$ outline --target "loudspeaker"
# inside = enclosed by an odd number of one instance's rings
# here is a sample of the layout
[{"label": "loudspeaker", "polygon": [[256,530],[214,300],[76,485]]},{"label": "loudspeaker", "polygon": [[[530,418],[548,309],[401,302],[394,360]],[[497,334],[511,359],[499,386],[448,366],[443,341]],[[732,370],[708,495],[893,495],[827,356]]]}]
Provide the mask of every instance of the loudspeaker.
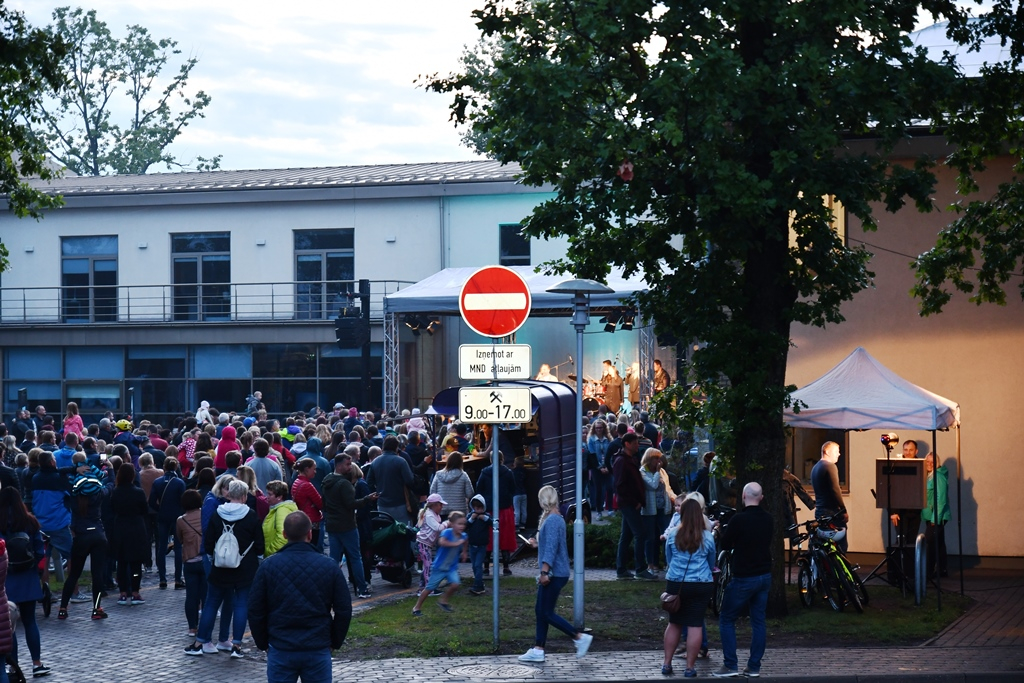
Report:
[{"label": "loudspeaker", "polygon": [[[923,509],[926,505],[926,478],[923,459],[910,459],[895,458],[876,460],[876,509]],[[891,494],[887,492],[891,481]]]}]

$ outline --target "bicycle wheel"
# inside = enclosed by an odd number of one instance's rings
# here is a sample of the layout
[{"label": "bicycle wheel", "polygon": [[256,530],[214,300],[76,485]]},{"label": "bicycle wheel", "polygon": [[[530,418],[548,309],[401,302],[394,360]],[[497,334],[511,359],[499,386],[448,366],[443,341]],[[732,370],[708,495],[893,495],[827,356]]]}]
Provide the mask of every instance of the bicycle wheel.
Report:
[{"label": "bicycle wheel", "polygon": [[844,589],[840,583],[833,567],[826,555],[822,550],[815,554],[818,564],[819,580],[825,598],[833,610],[837,612],[842,612],[845,606]]},{"label": "bicycle wheel", "polygon": [[857,589],[850,575],[849,568],[840,558],[833,557],[833,567],[836,573],[838,579],[843,588],[845,595],[847,604],[852,604],[858,613],[863,613],[864,609],[861,603]]},{"label": "bicycle wheel", "polygon": [[731,556],[729,551],[722,550],[718,557],[718,564],[720,571],[715,589],[713,610],[716,615],[720,614],[726,588],[728,583],[731,579]]},{"label": "bicycle wheel", "polygon": [[847,560],[846,563],[850,576],[857,592],[861,605],[866,607],[869,604],[868,599],[868,592],[864,583],[853,567]]},{"label": "bicycle wheel", "polygon": [[814,600],[814,585],[812,573],[810,568],[806,562],[799,563],[798,581],[797,586],[800,599],[802,605],[807,608],[812,607]]}]

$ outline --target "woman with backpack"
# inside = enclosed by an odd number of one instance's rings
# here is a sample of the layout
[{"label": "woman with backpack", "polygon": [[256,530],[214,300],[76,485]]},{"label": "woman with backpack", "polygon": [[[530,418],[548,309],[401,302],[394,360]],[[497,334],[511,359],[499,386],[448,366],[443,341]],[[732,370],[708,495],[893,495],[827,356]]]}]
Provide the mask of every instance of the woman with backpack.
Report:
[{"label": "woman with backpack", "polygon": [[[7,544],[8,564],[6,587],[8,600],[15,603],[18,607],[24,627],[25,637],[33,662],[33,676],[40,677],[49,674],[51,669],[41,663],[41,644],[39,628],[36,622],[36,602],[43,599],[39,566],[44,567],[42,580],[49,580],[45,568],[45,551],[38,521],[26,508],[18,491],[13,488],[2,488],[0,492],[0,532]],[[12,646],[10,651],[16,662],[17,656],[17,638],[12,636]]]},{"label": "woman with backpack", "polygon": [[145,493],[141,488],[135,485],[135,469],[125,464],[118,469],[114,488],[110,495],[110,504],[113,521],[110,530],[110,554],[117,563],[117,582],[120,593],[118,605],[141,605],[145,603],[140,593],[143,562],[150,556],[150,543],[146,520],[149,508]]},{"label": "woman with backpack", "polygon": [[216,654],[218,645],[211,642],[214,622],[218,610],[227,595],[233,599],[233,638],[231,648],[231,658],[243,658],[241,644],[246,627],[249,589],[258,567],[258,556],[264,553],[264,537],[257,513],[246,504],[250,489],[245,482],[232,478],[227,488],[227,502],[217,507],[205,531],[204,545],[206,553],[212,558],[212,566],[208,578],[208,586],[196,639],[184,652],[189,655]]},{"label": "woman with backpack", "polygon": [[92,620],[103,620],[108,616],[101,606],[102,593],[107,572],[108,543],[102,518],[102,506],[108,495],[108,491],[96,476],[95,472],[76,475],[72,485],[72,513],[71,528],[74,538],[71,551],[70,566],[61,597],[58,620],[68,619],[67,607],[84,568],[86,559],[89,559],[92,576]]}]

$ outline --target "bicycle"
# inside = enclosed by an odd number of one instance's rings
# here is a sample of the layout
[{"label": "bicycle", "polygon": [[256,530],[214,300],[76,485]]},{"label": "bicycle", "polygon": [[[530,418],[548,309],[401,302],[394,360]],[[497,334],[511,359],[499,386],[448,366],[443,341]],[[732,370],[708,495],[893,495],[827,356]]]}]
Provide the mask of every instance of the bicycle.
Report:
[{"label": "bicycle", "polygon": [[731,560],[732,551],[719,548],[718,544],[721,531],[735,513],[735,509],[722,505],[715,500],[708,508],[709,518],[719,523],[715,528],[713,532],[716,544],[716,569],[713,573],[714,588],[711,599],[711,607],[714,614],[719,615],[724,598],[726,587],[732,578]]},{"label": "bicycle", "polygon": [[835,543],[846,535],[846,529],[836,529],[832,523],[834,516],[817,520],[813,520],[790,527],[790,534],[802,527],[807,530],[795,536],[795,544],[798,550],[804,541],[808,541],[808,549],[801,552],[797,559],[798,571],[797,585],[802,605],[812,607],[816,591],[827,601],[834,611],[840,612],[848,605],[852,605],[861,614],[868,603],[868,595],[865,585],[856,572],[857,567],[851,564]]}]

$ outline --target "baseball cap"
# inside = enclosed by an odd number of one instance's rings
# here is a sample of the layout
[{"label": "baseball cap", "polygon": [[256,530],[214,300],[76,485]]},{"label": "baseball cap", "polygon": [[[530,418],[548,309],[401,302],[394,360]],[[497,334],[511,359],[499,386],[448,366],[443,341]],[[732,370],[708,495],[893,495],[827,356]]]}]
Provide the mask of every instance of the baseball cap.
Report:
[{"label": "baseball cap", "polygon": [[440,494],[434,493],[428,496],[426,500],[426,504],[440,503],[443,505],[447,505],[447,502],[443,500]]}]

